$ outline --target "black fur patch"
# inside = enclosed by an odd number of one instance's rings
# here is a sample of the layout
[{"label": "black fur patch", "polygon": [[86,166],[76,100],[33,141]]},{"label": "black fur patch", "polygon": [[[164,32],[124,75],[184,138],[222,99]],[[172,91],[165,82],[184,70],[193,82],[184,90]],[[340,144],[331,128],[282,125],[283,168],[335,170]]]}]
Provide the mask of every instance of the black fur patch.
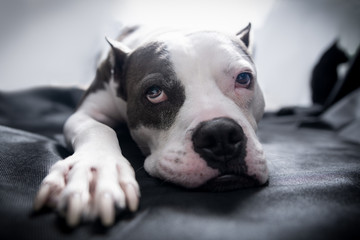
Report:
[{"label": "black fur patch", "polygon": [[[166,49],[166,45],[161,42],[152,42],[135,50],[128,58],[125,63],[124,74],[120,84],[122,88],[117,92],[128,102],[128,108],[127,112],[130,128],[136,128],[141,125],[148,127],[159,129],[167,129],[172,125],[179,110],[185,100],[185,92],[184,88],[178,79],[173,69],[173,65],[170,59],[169,53]],[[149,102],[146,97],[146,90],[154,85],[161,87],[168,97],[166,101],[156,104]]]}]

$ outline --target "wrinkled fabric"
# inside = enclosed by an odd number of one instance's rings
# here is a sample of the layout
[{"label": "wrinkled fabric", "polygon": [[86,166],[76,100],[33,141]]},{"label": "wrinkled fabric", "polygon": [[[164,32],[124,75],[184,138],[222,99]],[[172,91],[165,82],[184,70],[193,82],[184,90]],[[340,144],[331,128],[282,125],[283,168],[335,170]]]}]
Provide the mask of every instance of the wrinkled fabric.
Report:
[{"label": "wrinkled fabric", "polygon": [[333,129],[339,131],[339,133],[342,138],[357,144],[360,144],[360,127],[359,129],[360,123],[360,89],[354,91],[342,99],[337,103],[330,108],[320,116],[320,120],[328,125]]},{"label": "wrinkled fabric", "polygon": [[115,225],[110,228],[103,228],[98,221],[84,223],[74,229],[68,228],[63,219],[47,208],[39,213],[32,213],[32,201],[40,184],[53,163],[71,154],[65,145],[62,133],[62,127],[65,120],[74,110],[83,92],[77,89],[42,88],[19,92],[8,93],[0,92],[0,239],[72,239],[76,240],[89,239],[217,239],[360,239],[360,146],[343,141],[336,132],[297,127],[298,120],[296,116],[280,117],[270,114],[262,120],[258,132],[259,137],[264,146],[270,172],[269,186],[217,193],[183,189],[151,177],[146,174],[142,165],[144,158],[132,140],[125,125],[120,126],[117,130],[120,143],[124,154],[133,165],[141,188],[140,209],[135,213],[119,211]]}]

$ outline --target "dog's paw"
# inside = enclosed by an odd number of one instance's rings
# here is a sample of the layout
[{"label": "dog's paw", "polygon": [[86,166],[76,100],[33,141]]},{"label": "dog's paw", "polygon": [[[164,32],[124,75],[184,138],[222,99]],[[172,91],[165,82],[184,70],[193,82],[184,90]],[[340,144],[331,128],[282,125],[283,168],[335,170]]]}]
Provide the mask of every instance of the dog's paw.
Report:
[{"label": "dog's paw", "polygon": [[136,211],[138,207],[140,194],[138,183],[135,179],[135,172],[126,159],[120,158],[118,161],[108,157],[101,158],[98,156],[74,154],[66,159],[58,162],[52,166],[49,173],[42,183],[34,202],[34,209],[39,210],[44,206],[56,208],[60,213],[64,215],[69,226],[74,226],[78,224],[81,219],[91,219],[99,217],[103,225],[108,226],[113,224],[115,218],[116,208],[122,209],[127,208],[131,211]]}]

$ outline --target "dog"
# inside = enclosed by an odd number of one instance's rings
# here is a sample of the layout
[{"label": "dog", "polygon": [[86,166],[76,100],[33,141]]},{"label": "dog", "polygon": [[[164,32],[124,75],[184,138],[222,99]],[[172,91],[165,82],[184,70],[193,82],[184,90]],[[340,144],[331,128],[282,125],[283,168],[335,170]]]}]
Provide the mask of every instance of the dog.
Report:
[{"label": "dog", "polygon": [[107,39],[110,46],[108,55],[97,68],[95,79],[85,94],[84,98],[75,113],[69,117],[64,126],[64,136],[75,152],[70,156],[54,164],[43,181],[34,202],[34,209],[38,210],[45,206],[53,207],[63,214],[69,226],[75,226],[83,219],[99,218],[104,226],[111,226],[114,222],[117,208],[137,211],[139,204],[140,192],[134,171],[128,160],[123,157],[114,128],[119,123],[127,123],[132,137],[146,157],[144,164],[145,171],[150,175],[187,188],[201,188],[213,191],[222,191],[263,185],[268,182],[268,170],[262,146],[256,135],[257,124],[264,112],[264,98],[257,81],[257,72],[249,50],[251,24],[236,34],[232,35],[211,31],[182,32],[178,31],[160,31],[150,34],[146,33],[140,28],[126,28],[117,40]]}]

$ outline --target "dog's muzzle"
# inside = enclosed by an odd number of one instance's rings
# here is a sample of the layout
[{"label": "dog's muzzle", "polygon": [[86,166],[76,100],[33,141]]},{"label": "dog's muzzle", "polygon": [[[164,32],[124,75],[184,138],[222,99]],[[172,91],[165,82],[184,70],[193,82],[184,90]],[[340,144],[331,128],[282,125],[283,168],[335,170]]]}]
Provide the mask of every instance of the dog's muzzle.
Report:
[{"label": "dog's muzzle", "polygon": [[203,187],[215,190],[229,190],[244,187],[254,186],[258,185],[257,180],[250,176],[246,176],[247,166],[245,161],[247,138],[241,126],[231,118],[221,117],[199,123],[195,129],[192,136],[192,140],[194,149],[206,162],[209,167],[220,170],[221,175],[207,182]]}]

